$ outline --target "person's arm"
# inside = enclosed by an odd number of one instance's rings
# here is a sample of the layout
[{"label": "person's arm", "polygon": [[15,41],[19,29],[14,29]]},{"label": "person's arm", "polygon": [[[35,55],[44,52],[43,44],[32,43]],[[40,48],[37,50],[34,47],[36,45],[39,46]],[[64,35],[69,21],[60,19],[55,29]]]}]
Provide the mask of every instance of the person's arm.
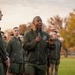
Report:
[{"label": "person's arm", "polygon": [[12,49],[10,48],[12,47],[11,44],[11,39],[8,43],[6,50],[9,57],[10,57]]},{"label": "person's arm", "polygon": [[9,67],[10,63],[10,60],[6,52],[5,48],[3,44],[3,41],[0,37],[0,54],[4,61],[7,67]]},{"label": "person's arm", "polygon": [[1,57],[5,60],[3,61],[7,60],[7,55],[6,54],[5,47],[4,47],[2,39],[0,37],[0,53]]},{"label": "person's arm", "polygon": [[30,50],[34,49],[37,44],[37,43],[36,39],[35,39],[30,42],[29,38],[32,38],[30,37],[26,34],[24,35],[24,39],[23,46],[24,50]]},{"label": "person's arm", "polygon": [[61,51],[62,44],[60,40],[60,42],[60,53]]}]

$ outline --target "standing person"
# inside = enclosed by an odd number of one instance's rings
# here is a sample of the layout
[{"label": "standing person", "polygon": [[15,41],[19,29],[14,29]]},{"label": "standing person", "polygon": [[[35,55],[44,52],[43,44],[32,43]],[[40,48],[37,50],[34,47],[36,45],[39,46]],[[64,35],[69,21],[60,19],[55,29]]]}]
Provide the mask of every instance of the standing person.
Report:
[{"label": "standing person", "polygon": [[50,75],[53,75],[53,70],[55,69],[55,74],[54,75],[58,75],[58,70],[60,62],[60,55],[61,47],[61,43],[58,39],[57,31],[54,31],[53,34],[53,42],[51,42],[51,47],[52,47],[50,51]]},{"label": "standing person", "polygon": [[[1,34],[1,30],[0,30],[0,75],[6,75],[6,70],[8,66],[11,64],[9,63],[9,59],[6,53],[6,52]],[[2,14],[2,11],[0,10],[0,21],[1,21],[3,14]],[[0,29],[1,29],[1,28]]]},{"label": "standing person", "polygon": [[10,63],[9,72],[11,75],[22,75],[23,73],[23,52],[22,43],[20,39],[18,38],[19,32],[19,28],[18,27],[14,27],[13,30],[14,35],[12,39],[8,42],[7,51],[9,55],[10,59]]},{"label": "standing person", "polygon": [[7,38],[4,34],[3,30],[2,32],[1,30],[1,34],[3,41],[5,49],[6,51],[7,45],[6,38]]},{"label": "standing person", "polygon": [[42,30],[42,25],[43,27],[42,20],[40,17],[41,16],[37,16],[35,17],[34,18],[32,22],[34,26],[34,29],[32,29],[24,35],[24,40],[23,47],[27,54],[26,53],[25,60],[25,75],[46,75],[46,70],[47,68],[46,69],[47,65],[47,53],[46,55],[48,46],[47,40],[48,41],[50,37],[49,34],[48,34]]}]

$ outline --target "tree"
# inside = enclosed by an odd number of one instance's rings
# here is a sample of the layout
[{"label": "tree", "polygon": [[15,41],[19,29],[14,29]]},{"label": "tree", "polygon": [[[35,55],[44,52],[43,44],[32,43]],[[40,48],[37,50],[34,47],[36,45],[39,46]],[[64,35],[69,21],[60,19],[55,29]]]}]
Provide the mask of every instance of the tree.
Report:
[{"label": "tree", "polygon": [[70,13],[69,14],[68,18],[65,18],[64,21],[64,25],[65,23],[64,27],[60,32],[62,37],[64,38],[65,44],[64,48],[67,50],[68,49],[71,47],[74,47],[75,45],[75,41],[74,43],[75,39],[75,34],[74,36],[75,32],[75,11],[74,11]]},{"label": "tree", "polygon": [[49,26],[53,26],[55,29],[55,30],[60,31],[58,30],[62,29],[63,21],[63,19],[57,15],[48,19]]},{"label": "tree", "polygon": [[24,34],[27,30],[26,24],[20,24],[19,26],[20,34]]},{"label": "tree", "polygon": [[64,39],[65,41],[67,49],[68,48],[75,46],[75,41],[74,43],[75,39],[75,34],[74,36],[75,32],[75,12],[74,11],[70,13],[69,16],[67,23],[67,26],[66,24],[64,29],[62,29],[61,34],[63,35],[61,35]]},{"label": "tree", "polygon": [[8,43],[11,38],[11,34],[13,34],[13,33],[12,29],[8,29],[4,31],[5,35],[7,35],[7,41]]},{"label": "tree", "polygon": [[[63,38],[66,40],[66,34],[68,34],[68,32],[66,31],[67,30],[67,25],[68,25],[68,19],[66,18],[64,20],[60,17],[57,14],[55,17],[52,17],[50,19],[48,19],[48,23],[49,23],[49,29],[48,29],[48,32],[50,30],[50,32],[55,30],[58,31],[60,33],[60,35],[62,35]],[[67,48],[66,48],[66,42],[65,41],[62,41],[62,43],[63,45],[62,45],[63,49],[66,51],[66,56],[67,56]],[[69,36],[67,40],[69,40]],[[63,27],[63,24],[64,24],[64,27]],[[68,45],[69,43],[67,44]],[[65,33],[67,33],[65,34]],[[65,29],[66,29],[66,30]],[[68,41],[67,42],[68,42]]]}]

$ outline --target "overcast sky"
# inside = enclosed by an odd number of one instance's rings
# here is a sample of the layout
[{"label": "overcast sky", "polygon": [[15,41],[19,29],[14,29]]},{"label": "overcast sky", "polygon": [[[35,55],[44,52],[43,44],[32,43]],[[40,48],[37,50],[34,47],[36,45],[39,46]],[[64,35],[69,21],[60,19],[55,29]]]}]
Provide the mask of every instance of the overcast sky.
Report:
[{"label": "overcast sky", "polygon": [[15,26],[19,26],[20,24],[24,24],[25,22],[25,24],[32,21],[33,18],[38,15],[40,16],[45,24],[47,24],[47,19],[50,17],[54,16],[58,14],[59,16],[63,18],[67,16],[68,16],[69,13],[73,11],[74,8],[75,10],[75,0],[0,0],[0,9],[2,10],[3,16],[2,21],[0,21],[0,26],[2,29],[3,30],[10,28],[13,28]]}]

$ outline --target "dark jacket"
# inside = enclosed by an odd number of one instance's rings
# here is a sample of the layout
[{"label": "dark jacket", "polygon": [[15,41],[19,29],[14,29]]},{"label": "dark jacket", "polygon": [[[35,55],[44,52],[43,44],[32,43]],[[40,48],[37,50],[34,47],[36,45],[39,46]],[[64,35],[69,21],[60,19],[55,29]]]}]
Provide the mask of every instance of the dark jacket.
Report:
[{"label": "dark jacket", "polygon": [[38,34],[36,31],[32,30],[31,30],[24,35],[24,40],[23,47],[26,52],[25,61],[29,63],[36,64],[46,64],[46,60],[47,58],[46,53],[47,55],[47,50],[48,46],[47,41],[50,37],[46,32],[42,31],[41,36],[42,38],[40,42],[39,43],[35,42],[37,41],[35,40]]},{"label": "dark jacket", "polygon": [[10,59],[10,62],[13,63],[23,63],[23,50],[21,41],[15,37],[13,37],[9,42],[7,47],[7,51],[9,55]]},{"label": "dark jacket", "polygon": [[1,36],[1,32],[0,34],[0,62],[3,62],[4,63],[7,58],[6,50],[5,49],[2,37]]},{"label": "dark jacket", "polygon": [[54,41],[54,46],[53,44],[51,49],[50,47],[50,55],[49,53],[50,57],[49,55],[50,59],[60,59],[60,55],[61,47],[61,42],[57,39],[55,40]]}]

